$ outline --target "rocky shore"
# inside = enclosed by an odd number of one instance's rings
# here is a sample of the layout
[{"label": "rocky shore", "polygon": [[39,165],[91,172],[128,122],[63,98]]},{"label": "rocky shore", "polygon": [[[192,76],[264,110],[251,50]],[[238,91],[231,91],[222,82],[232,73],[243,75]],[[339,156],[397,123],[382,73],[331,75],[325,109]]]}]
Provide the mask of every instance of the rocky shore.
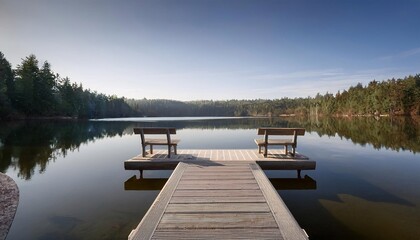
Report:
[{"label": "rocky shore", "polygon": [[17,186],[13,179],[6,175],[0,172],[0,240],[5,240],[9,230],[11,226],[18,206],[19,198],[19,191]]}]

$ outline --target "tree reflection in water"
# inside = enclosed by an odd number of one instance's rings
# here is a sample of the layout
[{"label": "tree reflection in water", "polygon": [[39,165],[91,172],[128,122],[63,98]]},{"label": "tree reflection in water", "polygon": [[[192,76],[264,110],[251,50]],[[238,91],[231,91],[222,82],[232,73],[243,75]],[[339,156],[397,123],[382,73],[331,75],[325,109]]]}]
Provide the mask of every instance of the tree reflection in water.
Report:
[{"label": "tree reflection in water", "polygon": [[71,121],[29,121],[25,122],[2,123],[0,129],[0,171],[4,172],[9,167],[18,168],[18,176],[24,179],[29,180],[37,167],[40,173],[45,171],[49,161],[53,161],[60,155],[65,157],[68,151],[73,151],[78,149],[81,144],[102,138],[125,134],[126,125],[109,122]]},{"label": "tree reflection in water", "polygon": [[143,121],[139,119],[128,121],[74,121],[45,121],[2,122],[0,128],[0,171],[4,172],[10,167],[18,168],[18,176],[29,181],[36,168],[41,173],[46,170],[48,162],[55,159],[59,156],[65,156],[70,151],[76,150],[83,144],[99,139],[119,135],[132,134],[132,128],[139,126],[145,127],[168,126],[175,127],[179,129],[255,129],[259,127],[304,127],[309,132],[315,132],[319,135],[333,136],[337,135],[342,138],[349,139],[354,143],[362,145],[371,144],[375,149],[386,148],[396,151],[405,150],[415,153],[420,152],[420,119],[404,118],[382,118],[364,117],[341,118],[246,118],[224,119],[206,119],[159,121]]}]

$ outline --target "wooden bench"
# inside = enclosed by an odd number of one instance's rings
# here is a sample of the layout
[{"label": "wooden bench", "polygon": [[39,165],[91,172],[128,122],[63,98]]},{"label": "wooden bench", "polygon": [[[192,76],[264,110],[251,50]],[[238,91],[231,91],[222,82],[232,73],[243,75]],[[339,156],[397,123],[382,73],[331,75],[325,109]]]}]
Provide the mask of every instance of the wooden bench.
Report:
[{"label": "wooden bench", "polygon": [[[301,128],[258,128],[258,135],[264,135],[264,139],[255,139],[255,143],[257,144],[259,153],[261,153],[261,148],[264,147],[264,157],[268,157],[267,156],[268,145],[281,145],[285,147],[285,154],[288,155],[288,146],[292,146],[292,150],[291,155],[295,157],[295,150],[297,146],[297,135],[305,135],[305,129]],[[272,136],[294,136],[290,139],[269,139],[270,134]]]},{"label": "wooden bench", "polygon": [[[150,147],[150,153],[153,154],[153,146],[156,145],[167,145],[168,147],[168,158],[170,158],[171,154],[171,150],[172,146],[174,149],[174,153],[176,156],[177,152],[177,144],[181,141],[177,139],[171,139],[171,134],[176,134],[176,129],[174,128],[135,128],[133,129],[135,134],[140,134],[141,138],[142,150],[142,156],[145,157],[146,155],[146,146],[149,145]],[[158,139],[145,138],[145,135],[166,135],[166,139],[162,138]]]}]

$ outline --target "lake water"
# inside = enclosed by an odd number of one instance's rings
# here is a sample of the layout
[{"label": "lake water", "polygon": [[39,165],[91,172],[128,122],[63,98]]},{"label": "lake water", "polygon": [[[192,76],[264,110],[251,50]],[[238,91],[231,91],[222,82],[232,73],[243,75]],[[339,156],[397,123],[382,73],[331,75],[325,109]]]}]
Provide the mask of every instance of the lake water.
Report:
[{"label": "lake water", "polygon": [[18,184],[20,191],[20,203],[7,239],[126,239],[131,230],[135,228],[153,202],[171,171],[145,171],[144,176],[147,180],[142,183],[133,178],[139,172],[124,170],[123,161],[141,153],[139,135],[132,135],[132,128],[138,126],[165,126],[178,128],[177,137],[182,139],[178,149],[213,149],[252,148],[257,150],[253,141],[258,127],[303,127],[307,129],[305,136],[299,138],[297,151],[317,161],[317,170],[302,171],[302,179],[296,179],[296,171],[265,171],[268,176],[300,225],[309,235],[311,239],[420,239],[420,120],[398,118],[308,119],[276,118],[207,118],[141,118],[137,119],[119,119],[95,121],[40,121],[0,123],[0,171],[12,177]]}]

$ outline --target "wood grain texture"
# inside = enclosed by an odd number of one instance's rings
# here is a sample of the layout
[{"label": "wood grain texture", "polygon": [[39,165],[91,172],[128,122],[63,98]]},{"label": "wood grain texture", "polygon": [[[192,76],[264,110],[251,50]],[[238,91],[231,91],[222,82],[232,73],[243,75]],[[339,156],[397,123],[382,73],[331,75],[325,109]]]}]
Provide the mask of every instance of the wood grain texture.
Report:
[{"label": "wood grain texture", "polygon": [[180,184],[184,185],[193,184],[201,184],[218,185],[222,185],[241,184],[239,185],[246,184],[256,184],[256,183],[255,179],[223,179],[225,178],[219,179],[186,179],[182,178],[179,183]]},{"label": "wood grain texture", "polygon": [[255,190],[251,190],[247,189],[243,190],[225,190],[221,189],[211,190],[180,190],[178,189],[174,192],[173,197],[183,197],[181,196],[190,197],[240,197],[263,196],[262,192],[259,189]]},{"label": "wood grain texture", "polygon": [[238,228],[236,229],[165,229],[157,230],[154,235],[152,239],[183,239],[187,240],[206,239],[249,239],[272,240],[282,240],[281,234],[278,228],[261,228],[257,230],[253,228],[247,229]]},{"label": "wood grain texture", "polygon": [[228,173],[230,174],[222,173],[200,173],[202,174],[196,173],[198,174],[190,174],[187,176],[185,176],[181,179],[184,180],[218,180],[222,179],[226,180],[233,179],[231,180],[248,179],[254,179],[253,175],[249,173]]},{"label": "wood grain texture", "polygon": [[181,163],[177,167],[154,202],[135,230],[130,234],[129,239],[138,240],[146,239],[150,239],[164,212],[166,207],[182,176],[184,171],[188,166],[188,165]]},{"label": "wood grain texture", "polygon": [[204,189],[209,190],[214,189],[212,190],[219,189],[232,190],[245,189],[249,190],[250,189],[259,189],[259,188],[258,184],[254,183],[250,184],[223,184],[204,184],[196,183],[193,183],[189,184],[180,184],[177,189],[186,189],[193,190],[193,189],[197,190]]},{"label": "wood grain texture", "polygon": [[[175,169],[178,163],[182,162],[195,165],[198,169],[192,169],[189,171],[197,171],[212,172],[204,167],[232,167],[219,170],[224,171],[240,172],[244,169],[238,165],[249,163],[256,162],[264,169],[307,170],[311,170],[315,169],[316,165],[315,161],[309,160],[307,157],[296,152],[295,157],[289,154],[285,154],[284,150],[269,149],[266,158],[263,154],[259,154],[257,149],[242,149],[228,150],[206,149],[190,150],[186,149],[177,151],[177,155],[171,155],[168,159],[167,150],[159,149],[154,149],[154,153],[143,157],[142,155],[136,156],[131,159],[124,161],[124,166],[126,170],[140,170]],[[236,169],[235,170],[235,166],[240,168]]]},{"label": "wood grain texture", "polygon": [[258,182],[276,221],[284,239],[303,240],[307,240],[308,238],[305,233],[300,227],[294,218],[285,204],[280,197],[277,192],[271,184],[266,176],[259,166],[255,162],[254,164],[250,164],[250,166],[257,182]]},{"label": "wood grain texture", "polygon": [[268,207],[267,203],[254,203],[249,203],[184,203],[176,204],[172,203],[167,206],[166,213],[233,213],[246,212],[250,213],[254,212],[270,212],[270,208]]},{"label": "wood grain texture", "polygon": [[222,203],[224,202],[237,203],[245,202],[250,203],[248,202],[256,203],[261,202],[266,202],[264,196],[229,196],[225,197],[215,196],[208,196],[206,197],[174,197],[171,199],[171,203]]},{"label": "wood grain texture", "polygon": [[168,213],[164,214],[158,226],[158,230],[171,228],[180,229],[184,229],[188,228],[195,229],[208,229],[239,228],[272,228],[277,227],[276,223],[271,213],[204,213],[196,214],[182,213],[180,214]]}]

